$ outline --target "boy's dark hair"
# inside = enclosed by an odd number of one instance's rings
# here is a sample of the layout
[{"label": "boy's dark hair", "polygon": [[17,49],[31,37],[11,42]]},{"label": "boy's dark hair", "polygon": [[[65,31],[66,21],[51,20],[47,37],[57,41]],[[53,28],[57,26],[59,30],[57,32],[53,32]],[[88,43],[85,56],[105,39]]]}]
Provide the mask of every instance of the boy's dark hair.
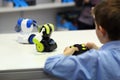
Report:
[{"label": "boy's dark hair", "polygon": [[120,0],[116,0],[116,3],[115,1],[112,3],[108,1],[109,2],[105,1],[104,1],[95,6],[94,12],[96,24],[99,25],[100,25],[107,31],[109,39],[112,40],[120,40],[120,7],[119,3],[120,5]]}]

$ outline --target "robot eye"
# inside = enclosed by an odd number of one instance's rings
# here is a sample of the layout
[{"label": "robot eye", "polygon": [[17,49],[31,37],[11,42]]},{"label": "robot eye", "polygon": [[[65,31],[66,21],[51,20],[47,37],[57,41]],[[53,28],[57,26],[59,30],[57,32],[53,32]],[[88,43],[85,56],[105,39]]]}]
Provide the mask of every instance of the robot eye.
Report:
[{"label": "robot eye", "polygon": [[25,27],[30,28],[31,26],[32,24],[33,26],[33,20],[29,19],[27,21],[27,26]]},{"label": "robot eye", "polygon": [[28,19],[24,19],[21,23],[21,30],[26,33],[30,32],[34,29],[33,28],[32,20]]}]

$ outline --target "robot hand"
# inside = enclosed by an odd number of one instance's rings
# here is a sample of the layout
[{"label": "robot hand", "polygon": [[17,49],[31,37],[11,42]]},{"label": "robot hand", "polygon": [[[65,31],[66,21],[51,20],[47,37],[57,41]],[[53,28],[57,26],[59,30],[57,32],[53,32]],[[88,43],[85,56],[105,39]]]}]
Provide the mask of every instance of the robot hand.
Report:
[{"label": "robot hand", "polygon": [[50,37],[51,34],[54,30],[54,25],[49,23],[45,24],[41,27],[39,25],[38,27],[38,31],[41,32],[42,32],[42,39],[40,42],[35,36],[33,39],[33,43],[36,44],[36,48],[38,52],[48,52],[52,51],[57,48],[57,46],[56,42],[52,39]]},{"label": "robot hand", "polygon": [[19,18],[17,22],[17,26],[16,24],[15,30],[16,32],[20,32],[21,33],[18,37],[18,40],[16,40],[20,43],[26,43],[33,44],[32,39],[35,35],[36,34],[31,34],[31,33],[33,29],[33,27],[36,27],[36,21],[31,19]]}]

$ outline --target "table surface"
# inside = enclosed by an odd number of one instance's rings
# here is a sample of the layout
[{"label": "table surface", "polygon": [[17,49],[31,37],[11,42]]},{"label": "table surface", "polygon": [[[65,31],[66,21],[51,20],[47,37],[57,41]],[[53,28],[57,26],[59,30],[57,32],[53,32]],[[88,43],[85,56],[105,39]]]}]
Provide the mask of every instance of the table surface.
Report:
[{"label": "table surface", "polygon": [[30,69],[43,68],[44,66],[44,64],[47,58],[50,56],[63,53],[64,48],[68,46],[73,45],[77,43],[82,44],[80,43],[93,42],[100,46],[102,45],[97,38],[96,33],[95,35],[95,30],[79,30],[77,31],[56,31],[52,33],[51,38],[55,40],[58,46],[57,49],[52,52],[47,52],[41,53],[36,51],[36,48],[34,44],[33,45],[29,44],[21,44],[17,42],[17,40],[19,33],[14,33],[0,34],[0,52],[1,50],[0,55],[0,71],[7,70],[13,70],[26,69]]}]

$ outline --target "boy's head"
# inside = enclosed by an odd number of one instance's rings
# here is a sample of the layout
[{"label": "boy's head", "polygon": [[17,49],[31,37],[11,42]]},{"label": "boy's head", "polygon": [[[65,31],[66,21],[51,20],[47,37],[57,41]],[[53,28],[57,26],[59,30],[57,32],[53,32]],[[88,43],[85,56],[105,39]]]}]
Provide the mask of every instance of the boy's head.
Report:
[{"label": "boy's head", "polygon": [[102,43],[107,43],[105,42],[116,40],[120,40],[120,0],[112,0],[108,1],[104,1],[95,6],[94,11],[95,20],[96,26],[96,32],[98,37]]}]

